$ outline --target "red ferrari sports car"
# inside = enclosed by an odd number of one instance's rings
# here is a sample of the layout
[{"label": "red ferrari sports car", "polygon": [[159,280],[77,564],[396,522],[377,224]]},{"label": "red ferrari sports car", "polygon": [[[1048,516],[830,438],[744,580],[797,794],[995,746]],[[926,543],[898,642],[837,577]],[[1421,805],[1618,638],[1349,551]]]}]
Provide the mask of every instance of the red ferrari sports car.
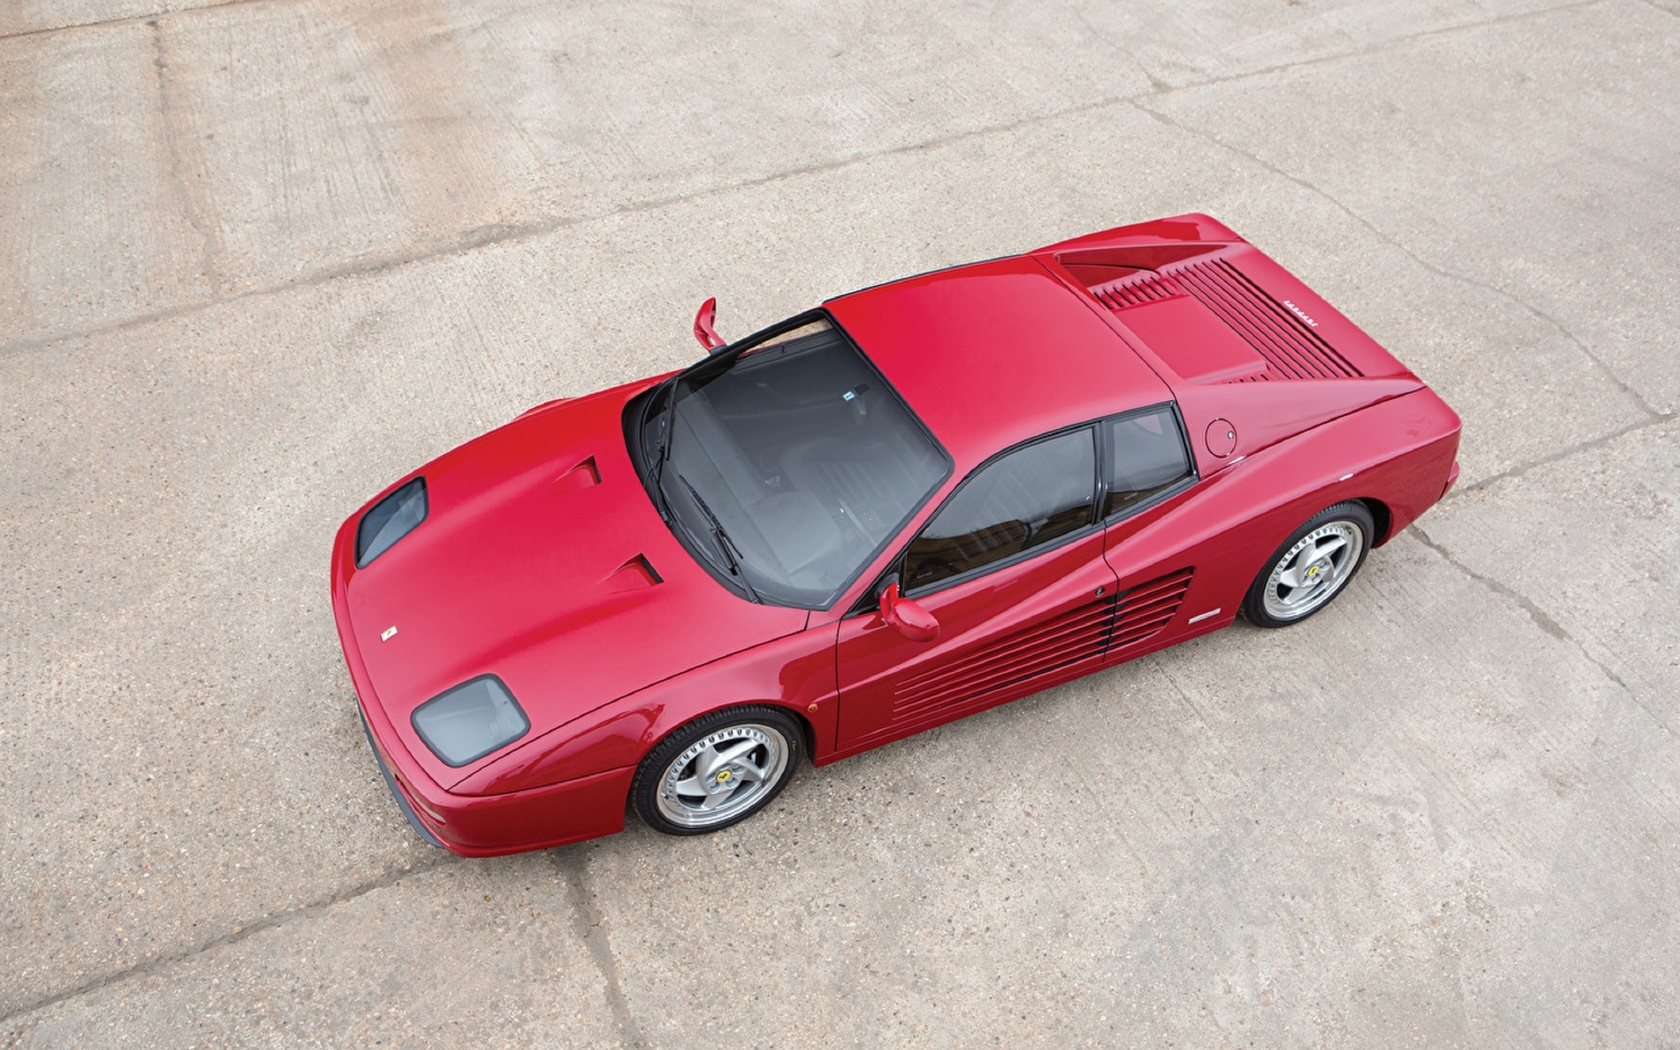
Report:
[{"label": "red ferrari sports car", "polygon": [[474,857],[556,846],[622,830],[627,807],[660,832],[690,834],[723,829],[764,807],[785,787],[803,757],[824,764],[1247,619],[1262,628],[1300,623],[1346,588],[1366,557],[1444,495],[1457,477],[1458,416],[1399,361],[1269,258],[1209,216],[1187,215],[1098,233],[1018,255],[904,279],[845,295],[730,345],[715,335],[711,300],[694,323],[709,356],[681,372],[540,406],[406,476],[349,518],[336,535],[331,585],[337,626],[373,751],[403,812],[426,840]]}]

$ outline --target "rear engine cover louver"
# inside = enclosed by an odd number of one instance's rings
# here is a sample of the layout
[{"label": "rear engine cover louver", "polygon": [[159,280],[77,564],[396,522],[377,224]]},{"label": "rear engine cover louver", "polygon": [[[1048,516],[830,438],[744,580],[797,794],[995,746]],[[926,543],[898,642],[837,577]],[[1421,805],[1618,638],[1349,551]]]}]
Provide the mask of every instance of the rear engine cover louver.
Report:
[{"label": "rear engine cover louver", "polygon": [[1264,358],[1268,366],[1265,372],[1228,380],[1236,383],[1272,379],[1303,380],[1359,377],[1363,374],[1308,326],[1226,260],[1216,259],[1175,264],[1156,271],[1139,271],[1091,288],[1091,292],[1124,320],[1126,310],[1182,295],[1190,296],[1227,325]]}]

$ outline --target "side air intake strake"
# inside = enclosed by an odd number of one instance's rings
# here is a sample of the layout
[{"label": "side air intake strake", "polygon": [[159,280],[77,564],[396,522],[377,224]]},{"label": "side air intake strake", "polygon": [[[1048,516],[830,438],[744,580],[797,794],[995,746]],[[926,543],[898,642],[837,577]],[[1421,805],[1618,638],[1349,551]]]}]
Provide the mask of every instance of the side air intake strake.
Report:
[{"label": "side air intake strake", "polygon": [[942,669],[911,677],[901,684],[893,703],[893,717],[901,720],[1043,678],[1077,663],[1098,658],[1107,652],[1140,644],[1163,630],[1178,612],[1193,577],[1193,569],[1185,568],[1135,587],[1117,599],[1111,595],[1096,598],[1053,619],[1009,635],[965,654],[965,658]]},{"label": "side air intake strake", "polygon": [[963,659],[937,671],[916,675],[903,682],[893,702],[893,718],[904,718],[1029,682],[1078,662],[1099,657],[1105,649],[1111,628],[1115,603],[1112,595],[1096,598],[1053,619],[1006,636],[967,653]]},{"label": "side air intake strake", "polygon": [[1188,590],[1194,570],[1187,568],[1133,588],[1124,595],[1119,604],[1109,648],[1116,649],[1140,643],[1160,632],[1175,616]]},{"label": "side air intake strake", "polygon": [[[1242,339],[1244,343],[1264,359],[1264,368],[1234,376],[1227,367],[1200,381],[1245,382],[1274,379],[1297,380],[1352,378],[1364,375],[1290,310],[1266,293],[1227,260],[1215,258],[1171,264],[1157,270],[1132,270],[1100,284],[1088,286],[1092,294],[1125,322],[1129,311],[1165,302],[1181,296],[1195,301]],[[1171,346],[1152,346],[1167,359],[1173,355]]]}]

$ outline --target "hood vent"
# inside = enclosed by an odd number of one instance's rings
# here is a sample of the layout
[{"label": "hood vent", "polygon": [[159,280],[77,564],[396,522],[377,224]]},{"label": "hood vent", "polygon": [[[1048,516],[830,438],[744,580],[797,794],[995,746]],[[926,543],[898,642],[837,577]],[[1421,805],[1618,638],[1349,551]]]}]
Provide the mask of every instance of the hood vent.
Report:
[{"label": "hood vent", "polygon": [[1117,313],[1179,295],[1189,295],[1251,345],[1266,360],[1268,368],[1256,374],[1229,378],[1228,382],[1247,382],[1271,379],[1305,380],[1359,377],[1363,374],[1307,325],[1226,260],[1216,259],[1172,265],[1160,271],[1140,270],[1089,289],[1102,302]]},{"label": "hood vent", "polygon": [[591,456],[558,477],[554,483],[559,490],[573,490],[589,488],[600,484],[601,480],[595,458]]},{"label": "hood vent", "polygon": [[619,593],[652,587],[663,582],[662,578],[645,556],[639,554],[626,562],[611,574],[606,581],[606,590],[610,593]]}]

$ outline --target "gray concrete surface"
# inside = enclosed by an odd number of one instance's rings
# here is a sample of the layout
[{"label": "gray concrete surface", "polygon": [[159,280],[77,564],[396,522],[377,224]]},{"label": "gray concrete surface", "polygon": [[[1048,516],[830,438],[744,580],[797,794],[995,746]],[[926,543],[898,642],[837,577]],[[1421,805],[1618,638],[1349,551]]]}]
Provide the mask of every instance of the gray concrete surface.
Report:
[{"label": "gray concrete surface", "polygon": [[[911,1046],[1680,1046],[1680,638],[1670,598],[1680,584],[1680,367],[1673,350],[1680,321],[1680,23],[1672,3],[1592,2],[887,3],[659,5],[252,0],[85,0],[0,5],[0,974],[0,1045]],[[680,842],[638,830],[580,847],[493,861],[456,860],[418,843],[392,806],[359,733],[326,602],[325,552],[337,522],[398,473],[531,405],[688,362],[693,306],[717,293],[723,330],[738,335],[850,287],[1190,208],[1214,212],[1275,255],[1400,354],[1465,417],[1461,488],[1381,552],[1334,611],[1286,633],[1235,629],[799,778],[773,809],[730,833]]]}]

